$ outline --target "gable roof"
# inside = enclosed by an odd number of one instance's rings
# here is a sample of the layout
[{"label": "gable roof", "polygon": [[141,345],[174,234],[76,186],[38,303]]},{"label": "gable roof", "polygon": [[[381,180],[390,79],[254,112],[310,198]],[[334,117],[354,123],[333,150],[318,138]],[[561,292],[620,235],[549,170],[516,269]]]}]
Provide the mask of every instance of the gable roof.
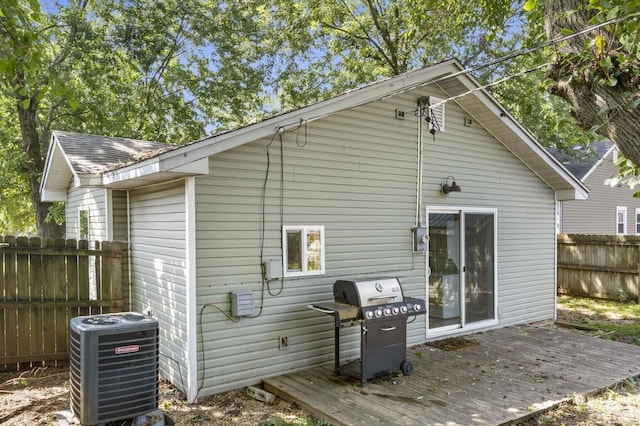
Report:
[{"label": "gable roof", "polygon": [[556,148],[552,148],[548,151],[559,161],[575,176],[583,183],[598,165],[615,149],[614,143],[610,141],[601,141],[592,143],[587,146],[582,145],[571,148],[570,152],[561,151]]},{"label": "gable roof", "polygon": [[102,173],[134,163],[142,158],[146,158],[174,148],[175,145],[125,138],[100,136],[60,131],[53,131],[47,157],[41,188],[41,196],[44,201],[64,201],[66,197],[66,190],[72,178],[76,186],[102,186]]},{"label": "gable roof", "polygon": [[[103,171],[101,175],[102,186],[114,188],[133,188],[151,181],[167,180],[181,174],[208,174],[208,157],[244,144],[273,135],[278,129],[296,126],[301,122],[313,121],[332,114],[422,87],[434,86],[448,95],[450,101],[454,101],[554,190],[558,199],[586,199],[588,189],[570,173],[527,131],[478,83],[456,59],[444,62],[379,81],[315,104],[269,118],[257,123],[222,133],[138,160],[129,165]],[[41,188],[53,187],[52,181],[53,173],[45,173]]]}]

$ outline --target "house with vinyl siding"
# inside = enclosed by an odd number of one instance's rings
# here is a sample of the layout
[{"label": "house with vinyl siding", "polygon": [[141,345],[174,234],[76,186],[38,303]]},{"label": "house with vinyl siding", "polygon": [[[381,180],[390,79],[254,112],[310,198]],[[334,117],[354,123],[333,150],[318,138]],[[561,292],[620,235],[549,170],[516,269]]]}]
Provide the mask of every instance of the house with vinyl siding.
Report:
[{"label": "house with vinyl siding", "polygon": [[640,199],[633,196],[637,189],[632,189],[626,186],[612,186],[605,182],[613,176],[619,173],[616,163],[618,159],[618,148],[610,141],[593,142],[587,146],[577,146],[566,152],[551,150],[552,154],[590,190],[588,201],[577,201],[570,200],[560,201],[558,208],[558,232],[570,234],[624,235],[640,235]]},{"label": "house with vinyl siding", "polygon": [[[199,397],[258,383],[261,379],[333,361],[334,319],[308,308],[310,304],[332,301],[335,280],[398,277],[405,295],[428,300],[428,313],[407,325],[408,345],[414,345],[436,338],[555,318],[556,271],[555,202],[587,198],[587,188],[555,160],[457,61],[451,60],[368,85],[316,104],[181,146],[146,145],[139,141],[54,131],[41,188],[43,200],[67,202],[67,218],[79,217],[80,205],[88,206],[89,234],[129,241],[131,260],[132,309],[154,316],[160,323],[161,373],[193,401]],[[69,148],[85,137],[95,142],[94,150],[131,146],[138,152],[120,162],[85,172],[80,165],[93,162],[93,149],[82,149],[79,158],[70,158]],[[359,357],[359,327],[349,327],[342,332],[341,359]],[[78,225],[68,219],[67,237],[78,237]],[[460,191],[444,193],[442,189],[455,181]]]}]

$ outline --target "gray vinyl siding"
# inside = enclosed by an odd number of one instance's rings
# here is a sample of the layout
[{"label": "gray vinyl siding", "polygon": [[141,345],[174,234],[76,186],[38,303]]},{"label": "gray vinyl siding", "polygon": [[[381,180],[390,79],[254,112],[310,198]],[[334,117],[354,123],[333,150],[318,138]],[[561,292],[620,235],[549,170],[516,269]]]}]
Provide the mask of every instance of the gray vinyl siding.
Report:
[{"label": "gray vinyl siding", "polygon": [[118,241],[128,241],[127,209],[127,192],[123,191],[113,190],[111,195],[112,199],[113,240]]},{"label": "gray vinyl siding", "polygon": [[170,379],[179,389],[186,381],[187,366],[186,291],[185,266],[186,268],[185,201],[184,180],[158,186],[153,186],[130,192],[130,249],[133,284],[132,288],[133,310],[140,312],[150,312],[152,316],[158,320],[160,329],[160,362],[162,375]]},{"label": "gray vinyl siding", "polygon": [[[464,127],[453,123],[463,123],[466,112],[447,103],[447,131],[436,135],[436,141],[430,140],[425,169],[425,203],[429,206],[497,208],[498,316],[501,326],[553,318],[555,314],[555,199],[553,191],[530,170],[500,144],[474,120],[473,127]],[[448,175],[454,175],[463,192],[440,195],[440,186]]]},{"label": "gray vinyl siding", "polygon": [[[283,220],[280,216],[280,141],[277,136],[238,147],[210,158],[210,176],[196,178],[197,312],[204,308],[196,323],[203,328],[197,344],[203,345],[205,357],[198,367],[205,377],[201,396],[256,383],[262,378],[333,360],[333,318],[308,309],[309,304],[333,300],[332,287],[336,279],[387,276],[399,277],[407,296],[426,298],[425,255],[412,252],[412,232],[416,213],[417,155],[415,105],[419,95],[430,94],[445,97],[442,93],[412,92],[335,114],[309,123],[305,128],[284,133]],[[508,324],[554,317],[555,208],[553,191],[481,127],[463,128],[464,112],[451,101],[446,108],[446,132],[436,134],[435,142],[425,129],[425,165],[422,216],[426,206],[484,207],[498,209],[498,267],[500,324]],[[281,260],[281,225],[325,225],[326,274],[314,277],[291,278],[262,284],[260,258]],[[223,315],[230,312],[230,291],[252,289],[257,318],[241,318],[236,324]],[[343,359],[359,355],[359,326],[342,329]],[[421,315],[408,328],[409,345],[426,340],[426,317]],[[463,192],[441,197],[440,185],[448,175],[454,175]],[[278,349],[279,336],[288,336],[289,348]],[[395,120],[395,109],[406,110],[406,120]],[[262,188],[266,188],[263,244]],[[266,187],[267,147],[269,143],[270,169]]]},{"label": "gray vinyl siding", "polygon": [[66,229],[66,238],[71,239],[77,239],[80,237],[79,232],[79,214],[80,210],[89,210],[89,241],[105,241],[107,236],[106,228],[107,224],[106,213],[106,189],[102,188],[76,188],[70,187],[68,191],[67,201],[65,205]]},{"label": "gray vinyl siding", "polygon": [[636,236],[636,208],[640,208],[640,199],[632,197],[635,191],[626,187],[611,187],[605,184],[605,180],[618,173],[610,153],[593,171],[584,182],[589,190],[588,200],[580,201],[566,201],[562,203],[562,222],[560,232],[572,234],[589,234],[616,235],[616,207],[621,206],[627,207],[627,234]]}]

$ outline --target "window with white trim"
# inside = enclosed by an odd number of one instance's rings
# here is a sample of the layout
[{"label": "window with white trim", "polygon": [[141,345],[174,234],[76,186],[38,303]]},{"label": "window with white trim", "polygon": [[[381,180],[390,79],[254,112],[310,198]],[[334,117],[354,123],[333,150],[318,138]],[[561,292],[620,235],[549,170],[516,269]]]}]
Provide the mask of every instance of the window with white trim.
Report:
[{"label": "window with white trim", "polygon": [[640,235],[640,208],[636,208],[635,211],[635,219],[636,235]]},{"label": "window with white trim", "polygon": [[626,206],[618,206],[616,209],[616,235],[627,235],[627,210]]},{"label": "window with white trim", "polygon": [[283,226],[283,246],[284,250],[283,269],[285,277],[289,277],[311,275],[319,275],[325,273],[324,249],[324,226]]}]

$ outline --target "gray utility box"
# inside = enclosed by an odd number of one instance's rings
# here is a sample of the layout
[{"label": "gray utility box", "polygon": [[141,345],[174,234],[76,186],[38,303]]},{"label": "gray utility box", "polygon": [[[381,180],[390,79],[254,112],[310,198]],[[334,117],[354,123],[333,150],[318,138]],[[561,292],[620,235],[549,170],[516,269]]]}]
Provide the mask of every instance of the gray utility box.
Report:
[{"label": "gray utility box", "polygon": [[138,313],[128,312],[100,315],[74,317],[70,322],[70,389],[71,409],[82,425],[95,425],[144,415],[158,409],[159,389],[159,332],[158,323],[155,319]]}]

